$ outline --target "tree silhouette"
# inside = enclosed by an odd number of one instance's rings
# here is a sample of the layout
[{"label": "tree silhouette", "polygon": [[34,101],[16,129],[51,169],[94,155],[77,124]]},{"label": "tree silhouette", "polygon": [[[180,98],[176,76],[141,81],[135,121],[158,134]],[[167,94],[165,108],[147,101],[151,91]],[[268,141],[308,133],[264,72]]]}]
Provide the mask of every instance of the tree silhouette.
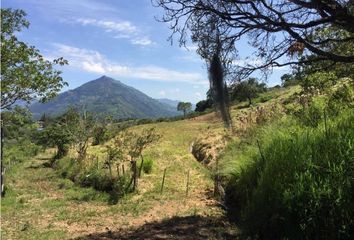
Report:
[{"label": "tree silhouette", "polygon": [[192,107],[192,104],[189,102],[179,102],[177,106],[177,110],[180,111],[182,111],[184,115],[185,118],[187,112],[190,111],[191,111]]}]

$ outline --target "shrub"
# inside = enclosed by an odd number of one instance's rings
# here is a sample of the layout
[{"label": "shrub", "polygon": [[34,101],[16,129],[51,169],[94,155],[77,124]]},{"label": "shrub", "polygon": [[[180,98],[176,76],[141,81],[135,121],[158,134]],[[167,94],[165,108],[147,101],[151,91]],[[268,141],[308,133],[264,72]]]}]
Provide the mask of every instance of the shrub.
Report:
[{"label": "shrub", "polygon": [[145,158],[143,163],[143,167],[142,165],[144,173],[149,174],[152,172],[153,164],[154,163],[152,159],[150,158]]},{"label": "shrub", "polygon": [[71,180],[78,185],[82,187],[91,187],[96,190],[109,193],[110,197],[109,202],[112,203],[117,203],[118,199],[125,195],[127,193],[131,192],[130,176],[126,175],[112,178],[111,174],[109,174],[102,168],[103,164],[92,164],[88,167],[84,167],[79,165],[77,161],[68,157],[64,157],[58,161],[56,167],[58,172],[62,177],[67,178]]},{"label": "shrub", "polygon": [[317,127],[319,124],[323,119],[325,112],[325,107],[323,102],[317,99],[315,101],[314,99],[310,101],[308,106],[303,108],[295,113],[300,123],[306,126],[315,127]]},{"label": "shrub", "polygon": [[344,112],[337,119],[329,120],[326,125],[322,122],[318,124],[318,128],[306,128],[289,119],[287,123],[275,124],[267,129],[262,135],[258,152],[254,152],[248,156],[251,160],[249,164],[243,166],[240,172],[233,174],[227,187],[226,197],[230,215],[239,219],[245,233],[255,238],[264,239],[349,239],[354,233],[354,210],[352,206],[352,199],[354,195],[354,149],[352,143],[354,136],[354,130],[352,124],[354,120],[353,112]]}]

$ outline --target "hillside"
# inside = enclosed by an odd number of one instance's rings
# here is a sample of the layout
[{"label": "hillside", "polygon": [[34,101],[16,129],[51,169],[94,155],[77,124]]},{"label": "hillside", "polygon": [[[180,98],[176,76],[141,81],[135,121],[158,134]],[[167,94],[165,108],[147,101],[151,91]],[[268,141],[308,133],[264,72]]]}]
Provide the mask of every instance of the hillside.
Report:
[{"label": "hillside", "polygon": [[151,118],[166,117],[178,115],[177,111],[169,106],[158,101],[135,89],[109,77],[104,76],[84,84],[78,88],[61,93],[55,98],[49,102],[44,104],[40,103],[35,103],[30,106],[30,109],[34,117],[38,119],[43,113],[52,116],[61,114],[71,106],[79,109],[88,111],[100,116],[105,116],[109,115],[116,119],[133,118]]},{"label": "hillside", "polygon": [[[144,174],[139,181],[139,190],[137,194],[129,194],[114,205],[107,204],[110,198],[108,194],[97,191],[91,188],[81,188],[68,179],[63,178],[52,169],[43,166],[52,156],[53,152],[48,151],[22,164],[14,165],[9,171],[8,181],[9,185],[8,196],[2,204],[3,217],[7,219],[3,224],[4,232],[9,238],[40,239],[64,239],[69,238],[88,239],[234,239],[239,230],[229,223],[218,201],[213,198],[213,188],[212,171],[197,161],[190,151],[192,144],[197,139],[202,138],[210,145],[214,144],[220,137],[224,138],[225,134],[222,123],[212,112],[195,118],[171,122],[164,122],[135,126],[131,130],[138,130],[154,127],[162,137],[157,144],[146,149],[144,156],[154,160],[152,174]],[[259,103],[260,106],[267,106],[287,98],[297,89],[289,89],[269,93],[274,98],[265,103]],[[235,128],[240,128],[239,115],[252,110],[248,108],[243,108],[243,103],[231,107]],[[103,162],[105,149],[104,145],[89,147],[88,154],[98,156]],[[161,193],[161,185],[163,173],[166,168],[166,176],[163,193]],[[189,193],[186,197],[186,185],[188,172],[190,176]],[[39,211],[46,218],[39,221],[37,217]]]},{"label": "hillside", "polygon": [[[252,162],[248,154],[260,157],[269,150],[264,139],[272,139],[279,129],[289,134],[294,134],[287,124],[295,124],[287,111],[294,107],[295,96],[301,91],[298,86],[287,88],[275,89],[260,95],[250,108],[246,102],[237,103],[230,108],[234,129],[233,134],[224,130],[223,124],[214,112],[188,119],[170,122],[158,122],[131,127],[129,131],[138,132],[153,127],[163,137],[144,151],[144,159],[153,159],[152,173],[143,173],[139,180],[137,192],[124,195],[116,204],[111,201],[114,196],[87,186],[83,187],[68,179],[69,170],[73,163],[69,161],[75,156],[75,151],[71,152],[69,157],[60,159],[57,170],[47,167],[56,149],[50,150],[26,161],[8,164],[8,192],[2,203],[2,225],[4,236],[10,239],[137,239],[237,239],[243,234],[242,225],[235,226],[227,217],[223,207],[224,203],[213,196],[215,187],[213,166],[216,162],[214,157],[219,155],[221,175],[226,178],[240,176]],[[89,147],[85,168],[94,169],[107,176],[110,172],[104,166],[107,143]],[[245,188],[236,188],[240,193],[235,200],[231,194],[231,204],[226,206],[229,214],[233,209],[233,205],[243,198],[250,185]],[[263,209],[271,209],[270,214],[278,209],[270,204],[271,208],[261,203],[257,213],[253,214],[250,222],[254,223],[261,215]],[[201,160],[191,153],[199,141],[201,147],[199,151]],[[272,181],[280,182],[270,173],[270,186],[279,186]],[[292,147],[286,149],[294,149],[293,142],[288,141]],[[278,156],[282,151],[278,151],[272,156]],[[238,186],[242,187],[243,181],[237,182]],[[90,174],[82,175],[88,180]],[[309,137],[308,131],[304,136]],[[39,214],[44,217],[38,219]],[[270,159],[269,153],[266,157]],[[269,218],[264,217],[267,222]]]}]

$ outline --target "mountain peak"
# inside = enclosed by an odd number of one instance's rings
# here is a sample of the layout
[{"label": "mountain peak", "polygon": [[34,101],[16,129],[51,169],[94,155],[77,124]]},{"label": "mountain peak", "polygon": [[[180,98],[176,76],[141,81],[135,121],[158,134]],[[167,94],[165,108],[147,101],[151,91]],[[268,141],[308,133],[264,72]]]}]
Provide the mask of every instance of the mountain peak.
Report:
[{"label": "mountain peak", "polygon": [[114,79],[105,75],[104,75],[99,78],[93,81],[98,81],[96,80],[103,81],[118,81]]},{"label": "mountain peak", "polygon": [[99,78],[86,83],[75,89],[60,94],[55,98],[45,104],[37,103],[30,106],[30,109],[35,117],[39,117],[44,113],[53,116],[62,114],[68,107],[73,106],[77,107],[77,109],[84,109],[100,116],[105,116],[109,115],[117,119],[126,118],[154,118],[172,116],[178,115],[176,108],[171,109],[168,105],[162,104],[158,101],[135,89],[107,76],[104,75]]}]

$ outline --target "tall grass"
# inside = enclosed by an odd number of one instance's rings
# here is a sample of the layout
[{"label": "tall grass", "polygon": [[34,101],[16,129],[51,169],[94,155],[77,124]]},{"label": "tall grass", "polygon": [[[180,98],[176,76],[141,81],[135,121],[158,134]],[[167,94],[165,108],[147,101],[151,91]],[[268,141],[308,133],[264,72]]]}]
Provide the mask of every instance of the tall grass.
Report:
[{"label": "tall grass", "polygon": [[333,119],[324,118],[316,127],[312,126],[306,127],[292,118],[275,123],[263,129],[258,140],[246,154],[240,157],[248,159],[243,161],[243,165],[228,171],[231,177],[227,185],[227,203],[229,207],[229,214],[240,222],[246,234],[261,239],[349,239],[354,233],[354,210],[352,201],[354,196],[354,114],[352,109],[342,113]]}]

